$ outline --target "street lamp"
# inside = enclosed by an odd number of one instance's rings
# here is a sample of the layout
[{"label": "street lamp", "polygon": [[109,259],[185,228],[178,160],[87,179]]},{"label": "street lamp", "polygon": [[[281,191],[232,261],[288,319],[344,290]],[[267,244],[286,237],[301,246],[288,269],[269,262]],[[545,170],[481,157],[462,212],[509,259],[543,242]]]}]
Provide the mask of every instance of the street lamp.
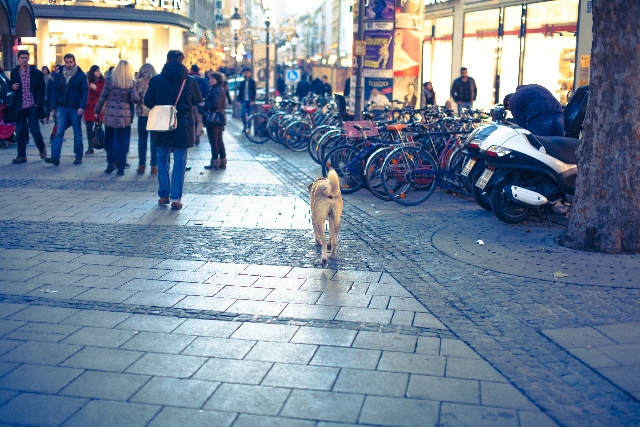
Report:
[{"label": "street lamp", "polygon": [[293,63],[297,65],[296,51],[296,47],[299,41],[297,32],[294,29],[294,32],[291,38],[291,42],[293,54]]},{"label": "street lamp", "polygon": [[241,27],[241,22],[242,18],[237,7],[235,7],[235,11],[230,20],[231,22],[231,30],[234,31],[234,57],[236,57],[236,62],[234,65],[234,74],[235,74],[237,63],[238,34]]},{"label": "street lamp", "polygon": [[266,37],[266,47],[265,51],[266,57],[266,65],[265,70],[266,74],[265,93],[265,104],[269,104],[269,78],[270,74],[269,65],[269,60],[270,34],[269,30],[270,24],[270,9],[265,9],[265,15]]}]

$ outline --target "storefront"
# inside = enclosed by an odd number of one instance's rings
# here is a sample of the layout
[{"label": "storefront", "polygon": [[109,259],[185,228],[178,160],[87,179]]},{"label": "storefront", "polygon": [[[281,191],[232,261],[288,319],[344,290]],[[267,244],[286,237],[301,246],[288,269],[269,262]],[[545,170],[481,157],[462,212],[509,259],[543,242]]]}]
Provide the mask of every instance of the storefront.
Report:
[{"label": "storefront", "polygon": [[7,71],[12,69],[16,64],[14,53],[18,50],[19,37],[28,37],[35,36],[36,32],[36,27],[32,5],[28,0],[0,0],[0,65]]},{"label": "storefront", "polygon": [[[441,79],[449,85],[458,76],[461,65],[467,67],[470,75],[475,79],[478,89],[476,107],[485,108],[502,101],[503,96],[514,91],[518,85],[537,83],[549,89],[562,103],[566,102],[575,84],[585,84],[588,80],[588,46],[591,37],[590,13],[579,0],[558,0],[523,3],[510,0],[496,1],[453,0],[435,3],[426,13],[431,28],[425,29],[424,64],[423,81],[432,81],[437,93],[445,90],[445,84],[436,80]],[[436,49],[452,51],[451,61],[435,55]],[[579,40],[579,20],[587,21],[587,17],[590,26],[580,25],[585,40]],[[577,76],[576,62],[587,68],[578,70],[582,76]],[[450,78],[444,75],[446,66],[451,68]],[[438,102],[444,103],[440,95]]]},{"label": "storefront", "polygon": [[[182,50],[189,44],[198,40],[202,33],[213,26],[212,21],[208,27],[199,20],[194,20],[192,16],[208,16],[203,14],[192,13],[200,2],[206,9],[211,2],[204,0],[191,3],[183,0],[124,0],[66,1],[34,0],[34,8],[37,18],[38,37],[28,43],[39,66],[61,64],[66,53],[73,53],[81,69],[88,70],[93,64],[98,65],[104,70],[116,65],[121,58],[128,60],[136,71],[145,63],[150,62],[159,70],[164,63],[167,51],[173,49]],[[212,8],[209,20],[213,19]]]}]

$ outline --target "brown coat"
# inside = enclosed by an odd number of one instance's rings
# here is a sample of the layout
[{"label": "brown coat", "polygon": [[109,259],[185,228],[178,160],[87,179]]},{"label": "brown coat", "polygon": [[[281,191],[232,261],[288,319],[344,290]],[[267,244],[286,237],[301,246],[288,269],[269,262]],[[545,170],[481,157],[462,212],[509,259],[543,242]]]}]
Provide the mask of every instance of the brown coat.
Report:
[{"label": "brown coat", "polygon": [[129,89],[118,88],[113,85],[111,78],[108,78],[95,108],[96,111],[101,111],[102,107],[106,104],[103,112],[104,118],[103,122],[106,126],[114,128],[125,128],[130,126],[132,121],[132,115],[133,109],[131,103],[136,104],[140,101],[140,97],[134,85]]}]

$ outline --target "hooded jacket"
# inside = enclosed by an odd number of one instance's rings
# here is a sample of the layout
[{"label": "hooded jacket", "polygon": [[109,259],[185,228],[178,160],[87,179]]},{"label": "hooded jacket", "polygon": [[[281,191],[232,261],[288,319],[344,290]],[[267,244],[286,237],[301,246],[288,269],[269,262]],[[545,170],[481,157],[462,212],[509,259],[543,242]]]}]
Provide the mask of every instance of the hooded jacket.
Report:
[{"label": "hooded jacket", "polygon": [[144,103],[147,108],[151,109],[157,105],[174,105],[182,83],[186,79],[185,86],[177,104],[177,127],[174,131],[164,132],[151,131],[151,137],[154,144],[159,147],[189,148],[194,146],[195,138],[194,122],[191,109],[202,101],[202,96],[196,80],[190,76],[186,67],[179,62],[169,62],[164,65],[161,73],[151,78],[147,91],[144,98]]},{"label": "hooded jacket", "polygon": [[527,129],[529,122],[538,115],[550,113],[555,114],[562,115],[563,111],[561,105],[549,90],[537,84],[531,84],[529,85],[519,86],[511,97],[509,101],[510,110],[516,123],[521,127]]}]

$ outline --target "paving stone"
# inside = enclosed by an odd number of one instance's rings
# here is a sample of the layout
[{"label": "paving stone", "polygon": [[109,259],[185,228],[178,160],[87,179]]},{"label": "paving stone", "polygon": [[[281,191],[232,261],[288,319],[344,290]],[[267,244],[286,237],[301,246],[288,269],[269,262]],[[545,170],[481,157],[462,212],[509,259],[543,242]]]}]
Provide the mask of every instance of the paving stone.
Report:
[{"label": "paving stone", "polygon": [[445,358],[421,354],[414,354],[383,351],[377,370],[396,372],[400,372],[440,376],[444,376],[445,368]]},{"label": "paving stone", "polygon": [[153,375],[182,378],[187,378],[192,376],[204,363],[207,359],[202,357],[151,353],[147,353],[139,359],[124,372],[129,373],[147,375]]},{"label": "paving stone", "polygon": [[113,328],[131,316],[129,313],[119,313],[103,311],[82,311],[75,314],[60,323],[71,325],[88,326],[104,328]]},{"label": "paving stone", "polygon": [[126,290],[146,292],[164,292],[176,285],[178,282],[155,280],[143,278],[133,278],[119,287],[118,289],[122,290]]},{"label": "paving stone", "polygon": [[444,401],[475,404],[480,404],[480,386],[478,381],[453,378],[447,378],[418,375],[411,375],[409,386],[407,392],[407,397],[413,398],[426,399],[436,401]]},{"label": "paving stone", "polygon": [[437,318],[429,313],[416,313],[413,322],[413,326],[420,327],[432,328],[437,329],[447,329]]},{"label": "paving stone", "polygon": [[0,303],[0,318],[5,318],[30,306],[23,304]]},{"label": "paving stone", "polygon": [[315,421],[308,421],[297,419],[278,417],[259,416],[257,415],[240,414],[233,427],[252,427],[256,426],[267,427],[313,427],[316,425]]},{"label": "paving stone", "polygon": [[57,365],[82,348],[79,346],[45,342],[25,342],[21,343],[18,341],[6,341],[12,346],[17,347],[3,355],[0,360],[12,362],[51,365]]},{"label": "paving stone", "polygon": [[418,337],[417,346],[415,352],[423,354],[435,355],[436,356],[440,354],[440,338],[432,337]]},{"label": "paving stone", "polygon": [[249,265],[246,269],[241,272],[241,274],[256,276],[279,277],[281,278],[286,276],[291,270],[291,267],[262,265]]},{"label": "paving stone", "polygon": [[216,295],[216,297],[227,298],[233,298],[241,300],[247,299],[248,300],[253,300],[257,301],[264,300],[271,291],[270,289],[260,288],[256,288],[245,286],[224,286]]},{"label": "paving stone", "polygon": [[392,350],[406,352],[414,352],[418,337],[405,335],[363,331],[359,331],[357,336],[352,346],[354,347],[363,348],[385,350]]},{"label": "paving stone", "polygon": [[243,359],[255,344],[256,341],[227,339],[223,338],[205,337],[199,337],[183,350],[181,354],[188,355],[236,359]]},{"label": "paving stone", "polygon": [[283,364],[275,364],[262,382],[262,385],[303,389],[330,390],[332,387],[339,372],[339,369],[330,367],[310,366]]},{"label": "paving stone", "polygon": [[[25,325],[2,337],[9,340],[35,341],[52,342],[58,342],[80,329],[80,326],[31,322],[30,323],[18,322],[17,321],[13,323]],[[4,321],[8,323],[13,321]]]},{"label": "paving stone", "polygon": [[360,395],[332,392],[326,392],[311,390],[294,390],[281,412],[282,416],[316,420],[348,422],[355,423],[361,408],[364,396]]},{"label": "paving stone", "polygon": [[358,422],[369,423],[382,424],[386,426],[400,426],[415,427],[433,426],[437,425],[438,419],[439,404],[437,402],[409,399],[404,399],[389,397],[367,396]]},{"label": "paving stone", "polygon": [[393,310],[373,309],[363,308],[341,307],[335,318],[336,320],[351,321],[372,323],[389,324],[393,315]]},{"label": "paving stone", "polygon": [[75,285],[82,286],[77,284],[86,277],[85,275],[73,273],[62,273],[48,272],[44,272],[37,276],[30,278],[27,283],[30,283],[46,285],[75,286]]},{"label": "paving stone", "polygon": [[618,343],[623,344],[640,343],[640,324],[636,323],[629,323],[627,324],[617,324],[598,326],[594,327],[595,329],[604,334]]},{"label": "paving stone", "polygon": [[281,312],[280,317],[286,318],[303,319],[333,320],[340,309],[340,307],[304,304],[288,304],[285,309]]},{"label": "paving stone", "polygon": [[345,280],[339,281],[323,279],[307,279],[304,283],[299,290],[310,291],[328,292],[335,293],[347,293],[355,286],[353,281]]},{"label": "paving stone", "polygon": [[245,286],[245,287],[254,285],[259,278],[256,276],[246,276],[234,274],[216,274],[211,277],[204,282],[211,285],[234,286]]},{"label": "paving stone", "polygon": [[519,419],[521,427],[556,427],[557,425],[553,420],[543,413],[539,411],[534,412],[526,411],[518,411]]},{"label": "paving stone", "polygon": [[164,407],[153,419],[148,425],[150,427],[171,427],[178,426],[201,427],[210,427],[212,426],[227,427],[231,425],[238,414],[233,413],[181,408]]},{"label": "paving stone", "polygon": [[265,301],[272,301],[292,303],[301,304],[308,304],[312,305],[316,303],[320,297],[321,293],[319,292],[301,291],[285,289],[274,289],[265,297]]},{"label": "paving stone", "polygon": [[342,369],[333,388],[334,391],[371,395],[393,396],[404,397],[410,375],[385,372],[356,369]]},{"label": "paving stone", "polygon": [[640,365],[634,366],[626,366],[602,368],[598,369],[599,372],[618,386],[627,391],[632,393],[636,392],[640,392],[640,382],[637,380],[640,375]]},{"label": "paving stone", "polygon": [[199,283],[203,283],[214,274],[210,272],[180,271],[175,270],[173,271],[169,271],[158,279],[168,281],[182,282]]},{"label": "paving stone", "polygon": [[[376,296],[371,296],[371,300],[368,306],[370,308],[387,309],[389,305],[390,297],[386,296],[380,296],[374,295]],[[411,319],[407,323],[405,320],[405,325],[410,325],[413,318],[414,312],[401,312],[396,310],[394,314],[394,318],[392,319],[392,324],[401,324],[399,323],[394,323],[394,319],[398,322],[403,313],[409,313],[404,316],[408,316],[410,314]]]},{"label": "paving stone", "polygon": [[155,406],[124,402],[118,402],[99,400],[93,400],[88,403],[64,424],[64,427],[83,427],[87,426],[98,427],[126,426],[137,427],[144,427],[159,411],[161,407]]},{"label": "paving stone", "polygon": [[605,335],[593,328],[589,327],[584,327],[582,328],[562,328],[551,330],[543,330],[542,332],[554,341],[563,347],[568,348],[572,348],[592,346],[603,346],[616,344],[616,342],[612,340]]},{"label": "paving stone", "polygon": [[449,356],[453,357],[462,358],[479,359],[479,356],[469,347],[463,342],[459,340],[445,339],[441,339],[440,356]]},{"label": "paving stone", "polygon": [[252,384],[256,385],[260,383],[273,364],[265,362],[224,359],[218,359],[210,358],[198,371],[193,377],[195,379],[210,381],[220,381],[234,383]]},{"label": "paving stone", "polygon": [[[243,325],[242,323],[230,322],[213,320],[195,319],[188,319],[172,332],[179,334],[205,336],[209,336],[221,338],[228,338]],[[251,339],[243,335],[242,339]]]},{"label": "paving stone", "polygon": [[67,396],[122,401],[126,401],[148,381],[150,377],[146,376],[104,372],[86,371],[63,389],[59,394]]},{"label": "paving stone", "polygon": [[588,365],[593,368],[599,368],[620,366],[620,364],[602,353],[595,348],[575,348],[566,350]]},{"label": "paving stone", "polygon": [[116,328],[123,329],[127,329],[137,331],[164,332],[167,333],[172,331],[185,322],[185,319],[181,319],[167,316],[158,316],[150,315],[134,314],[126,320],[119,324]]},{"label": "paving stone", "polygon": [[192,271],[192,272],[197,270],[207,263],[203,261],[174,260],[170,259],[165,259],[155,266],[156,268],[172,270]]},{"label": "paving stone", "polygon": [[[0,405],[3,405],[10,400],[19,394],[18,392],[9,391],[5,390],[0,390]],[[2,424],[3,426],[7,426],[6,424]]]},{"label": "paving stone", "polygon": [[62,341],[61,344],[71,344],[88,346],[118,348],[134,336],[136,332],[125,330],[88,327],[84,327],[79,330]]},{"label": "paving stone", "polygon": [[35,322],[57,323],[65,319],[78,312],[79,311],[75,309],[41,306],[30,306],[10,316],[9,319],[14,320],[19,320]]},{"label": "paving stone", "polygon": [[[118,277],[111,275],[98,276],[94,275],[89,275],[83,274],[84,278],[74,283],[74,286],[84,286],[94,288],[102,288],[95,290],[100,290],[102,291],[101,295],[106,294],[128,282],[131,279],[124,277]],[[114,301],[106,300],[108,302],[112,302]],[[117,292],[123,292],[122,290]]]},{"label": "paving stone", "polygon": [[153,332],[140,332],[134,336],[120,347],[121,349],[142,351],[147,352],[180,354],[196,337],[191,335],[184,335]]},{"label": "paving stone", "polygon": [[166,282],[169,283],[177,283],[165,292],[170,293],[174,293],[186,295],[201,296],[209,297],[213,296],[219,292],[223,287],[222,285],[217,285],[197,283],[188,283]]},{"label": "paving stone", "polygon": [[55,251],[57,252],[45,252],[38,255],[30,259],[34,260],[49,261],[69,262],[83,256],[82,254],[65,252],[61,252]]},{"label": "paving stone", "polygon": [[17,321],[9,320],[0,320],[0,336],[2,336],[11,332],[27,324],[26,322]]},{"label": "paving stone", "polygon": [[85,347],[62,363],[63,366],[104,371],[122,372],[130,366],[145,353],[139,352],[105,348],[89,347]]},{"label": "paving stone", "polygon": [[396,296],[390,298],[390,301],[388,307],[389,309],[398,310],[410,311],[417,312],[427,312],[426,308],[414,298],[400,297],[394,297]]},{"label": "paving stone", "polygon": [[358,331],[342,329],[329,329],[309,327],[302,326],[299,329],[291,339],[291,342],[308,344],[341,346],[350,347]]},{"label": "paving stone", "polygon": [[367,295],[353,294],[341,293],[323,292],[322,295],[316,304],[320,305],[324,305],[344,307],[359,307],[366,308],[371,300],[371,296]]},{"label": "paving stone", "polygon": [[402,286],[397,284],[379,283],[373,283],[369,285],[366,293],[370,295],[395,296],[402,297],[407,297],[411,298],[413,296]]},{"label": "paving stone", "polygon": [[139,390],[129,401],[134,402],[171,406],[195,408],[200,408],[220,384],[216,382],[202,381],[185,379],[154,377]]},{"label": "paving stone", "polygon": [[191,296],[187,296],[175,305],[176,308],[180,308],[200,310],[223,311],[227,310],[236,300],[210,297]]},{"label": "paving stone", "polygon": [[518,419],[516,411],[507,409],[495,408],[486,407],[444,402],[442,404],[440,418],[440,426],[444,427],[463,426],[509,427],[514,426],[518,426]]},{"label": "paving stone", "polygon": [[0,280],[0,293],[4,294],[13,295],[23,295],[41,287],[43,285],[39,282],[16,282]]},{"label": "paving stone", "polygon": [[33,425],[57,427],[86,404],[87,399],[83,399],[39,394],[22,393],[0,408],[0,420],[11,424],[28,425]]},{"label": "paving stone", "polygon": [[[85,266],[85,264],[74,262],[66,262],[48,261],[44,261],[33,267],[32,268],[32,272],[24,272],[27,273],[39,272],[60,273],[69,273],[79,269]],[[77,272],[74,274],[87,274],[84,272]],[[36,274],[34,274],[30,277],[32,277]]]},{"label": "paving stone", "polygon": [[249,323],[243,323],[231,336],[231,338],[238,339],[267,341],[284,342],[289,342],[298,329],[298,326]]},{"label": "paving stone", "polygon": [[288,343],[270,342],[258,342],[245,357],[246,360],[255,360],[271,362],[289,363],[304,364],[308,364],[318,347],[314,345]]},{"label": "paving stone", "polygon": [[222,384],[211,397],[204,407],[206,409],[210,409],[248,414],[277,415],[291,392],[290,389],[236,384]]},{"label": "paving stone", "polygon": [[354,368],[363,369],[375,369],[379,361],[381,352],[377,350],[370,350],[324,346],[320,346],[314,356],[310,364],[317,365]]},{"label": "paving stone", "polygon": [[123,258],[120,256],[104,255],[92,254],[86,254],[74,259],[74,263],[75,262],[86,264],[105,265],[113,264]]},{"label": "paving stone", "polygon": [[454,377],[489,381],[500,382],[507,382],[503,376],[493,368],[490,364],[483,360],[464,359],[458,358],[448,357],[447,360],[446,377]]},{"label": "paving stone", "polygon": [[208,262],[198,269],[198,271],[210,271],[216,274],[237,274],[243,271],[247,266],[247,264],[225,263],[212,262]]},{"label": "paving stone", "polygon": [[349,280],[365,282],[372,283],[376,283],[380,280],[382,273],[380,272],[355,271],[347,270],[340,270],[333,276],[332,280]]},{"label": "paving stone", "polygon": [[633,344],[621,344],[610,346],[599,346],[595,348],[599,351],[622,365],[640,365],[640,343]]},{"label": "paving stone", "polygon": [[55,394],[77,377],[83,372],[83,370],[51,366],[23,364],[12,371],[0,379],[0,388],[3,389],[51,394]]},{"label": "paving stone", "polygon": [[27,295],[38,298],[43,298],[65,300],[71,299],[79,295],[84,292],[85,292],[90,288],[84,287],[75,286],[55,285],[45,285],[28,293]]},{"label": "paving stone", "polygon": [[326,269],[316,268],[303,268],[295,267],[288,273],[286,277],[293,278],[325,279],[329,280],[334,276],[337,270]]},{"label": "paving stone", "polygon": [[287,305],[286,303],[261,301],[241,300],[237,300],[225,311],[232,313],[239,313],[268,316],[277,316],[281,314]]},{"label": "paving stone", "polygon": [[489,406],[516,409],[531,411],[537,411],[537,407],[517,389],[513,385],[493,382],[481,381],[480,383],[481,397],[481,404],[485,406]]},{"label": "paving stone", "polygon": [[154,258],[134,257],[123,257],[112,263],[112,265],[127,267],[148,268],[152,268],[158,265],[162,260]]}]

